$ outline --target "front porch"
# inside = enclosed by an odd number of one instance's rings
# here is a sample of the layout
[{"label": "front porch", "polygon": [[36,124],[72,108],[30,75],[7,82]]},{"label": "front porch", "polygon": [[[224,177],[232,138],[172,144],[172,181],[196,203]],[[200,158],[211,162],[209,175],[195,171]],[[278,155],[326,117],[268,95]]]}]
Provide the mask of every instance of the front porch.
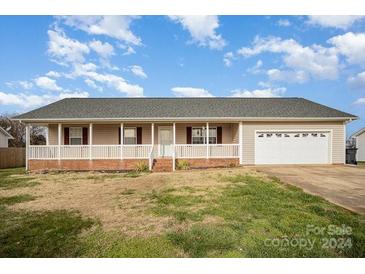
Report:
[{"label": "front porch", "polygon": [[145,162],[151,171],[157,159],[170,159],[171,170],[175,170],[177,162],[184,159],[193,167],[227,166],[241,163],[242,152],[241,145],[242,136],[240,123],[215,123],[211,122],[179,123],[122,123],[114,124],[88,123],[69,123],[47,124],[47,144],[43,146],[36,146],[29,144],[29,124],[27,124],[27,170],[52,169],[83,170],[130,170],[139,162]]}]

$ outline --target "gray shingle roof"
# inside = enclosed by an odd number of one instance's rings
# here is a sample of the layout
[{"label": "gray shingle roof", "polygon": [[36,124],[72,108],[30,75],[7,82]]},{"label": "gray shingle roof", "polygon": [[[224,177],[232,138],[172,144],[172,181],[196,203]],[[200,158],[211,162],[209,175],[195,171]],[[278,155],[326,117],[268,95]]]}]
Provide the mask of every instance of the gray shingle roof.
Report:
[{"label": "gray shingle roof", "polygon": [[356,116],[301,98],[67,98],[23,114],[17,116],[13,119],[43,120],[52,119],[119,119],[125,118],[127,119],[140,118],[146,119],[151,118],[218,118],[266,118],[270,117],[287,118],[357,118]]}]

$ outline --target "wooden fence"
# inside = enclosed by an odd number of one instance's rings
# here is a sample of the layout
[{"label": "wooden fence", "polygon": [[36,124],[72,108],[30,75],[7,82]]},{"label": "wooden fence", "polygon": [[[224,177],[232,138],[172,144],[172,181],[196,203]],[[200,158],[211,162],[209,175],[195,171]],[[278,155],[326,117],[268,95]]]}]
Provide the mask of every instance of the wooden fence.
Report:
[{"label": "wooden fence", "polygon": [[0,148],[0,169],[5,168],[21,167],[25,166],[25,148],[21,148],[15,147],[17,148]]}]

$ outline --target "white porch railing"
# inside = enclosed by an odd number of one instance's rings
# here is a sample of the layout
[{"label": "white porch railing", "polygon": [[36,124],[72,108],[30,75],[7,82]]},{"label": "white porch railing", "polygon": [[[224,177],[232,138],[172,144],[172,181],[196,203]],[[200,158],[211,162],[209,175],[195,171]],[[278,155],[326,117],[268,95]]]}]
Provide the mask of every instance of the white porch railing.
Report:
[{"label": "white porch railing", "polygon": [[121,150],[120,145],[92,145],[92,149],[91,156],[92,154],[92,159],[120,159],[121,157]]},{"label": "white porch railing", "polygon": [[175,147],[175,157],[178,158],[206,158],[207,156],[207,146],[203,144],[204,145],[196,144],[187,145],[185,144],[176,144]]},{"label": "white porch railing", "polygon": [[28,151],[29,155],[29,159],[58,159],[58,146],[56,145],[49,146],[43,145],[38,145],[36,146],[29,146],[29,150]]},{"label": "white porch railing", "polygon": [[[90,145],[65,145],[57,146],[59,145],[40,146],[29,146],[28,151],[29,155],[29,159],[98,159],[121,159],[121,151],[123,159],[148,159],[152,145],[123,145],[121,150],[121,145],[92,145],[90,151]],[[90,156],[90,152],[91,150],[91,158]]]},{"label": "white porch railing", "polygon": [[122,150],[123,159],[148,159],[149,157],[149,155],[152,145],[123,145]]},{"label": "white porch railing", "polygon": [[[145,145],[92,145],[90,150],[90,145],[63,145],[61,146],[53,145],[47,146],[29,146],[29,159],[110,159],[153,159],[159,156],[159,146]],[[203,144],[175,144],[175,152],[172,145],[171,157],[178,158],[239,158],[239,144],[210,144],[207,150],[207,145]]]},{"label": "white porch railing", "polygon": [[238,158],[239,156],[239,144],[219,144],[215,145],[209,145],[208,151],[209,153],[209,158]]},{"label": "white porch railing", "polygon": [[176,158],[239,158],[239,144],[212,144],[208,145],[208,150],[206,144],[177,144],[175,147],[175,154]]}]

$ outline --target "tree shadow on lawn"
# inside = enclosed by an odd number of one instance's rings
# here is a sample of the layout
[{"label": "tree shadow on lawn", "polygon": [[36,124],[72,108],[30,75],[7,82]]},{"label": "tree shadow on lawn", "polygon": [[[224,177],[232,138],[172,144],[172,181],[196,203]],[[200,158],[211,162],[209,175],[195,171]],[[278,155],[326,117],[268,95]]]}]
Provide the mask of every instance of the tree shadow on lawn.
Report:
[{"label": "tree shadow on lawn", "polygon": [[33,200],[34,197],[27,195],[17,195],[19,196],[4,197],[0,198],[0,257],[8,257],[12,258],[27,257],[76,257],[80,255],[80,240],[79,235],[83,230],[91,227],[94,222],[90,219],[83,219],[78,213],[63,210],[39,212],[17,211],[8,209],[6,206],[21,202]]}]

